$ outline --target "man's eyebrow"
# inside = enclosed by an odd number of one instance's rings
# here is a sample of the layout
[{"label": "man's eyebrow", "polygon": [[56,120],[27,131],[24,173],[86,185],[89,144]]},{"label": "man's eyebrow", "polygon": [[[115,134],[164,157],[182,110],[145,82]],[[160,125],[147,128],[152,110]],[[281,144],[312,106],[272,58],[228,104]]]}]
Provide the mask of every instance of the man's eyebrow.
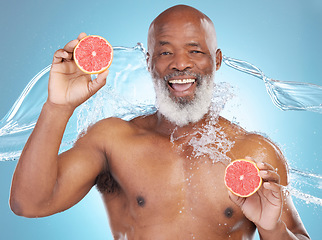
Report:
[{"label": "man's eyebrow", "polygon": [[186,46],[197,47],[201,47],[201,45],[197,42],[190,42],[186,44]]},{"label": "man's eyebrow", "polygon": [[[190,42],[185,44],[186,46],[195,47],[199,47],[199,48],[201,47],[200,43],[196,42]],[[161,40],[160,42],[159,40],[159,45],[162,46],[171,44],[169,43],[171,42]]]},{"label": "man's eyebrow", "polygon": [[170,42],[166,41],[159,41],[159,45],[163,46],[166,45],[170,44]]}]

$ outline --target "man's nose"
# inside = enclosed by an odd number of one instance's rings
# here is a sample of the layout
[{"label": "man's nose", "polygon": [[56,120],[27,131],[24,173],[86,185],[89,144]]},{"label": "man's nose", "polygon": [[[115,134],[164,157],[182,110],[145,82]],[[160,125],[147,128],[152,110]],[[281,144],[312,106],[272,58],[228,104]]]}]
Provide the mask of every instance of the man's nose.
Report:
[{"label": "man's nose", "polygon": [[183,71],[189,69],[191,69],[193,66],[194,65],[192,59],[186,54],[182,53],[178,53],[173,55],[169,68],[173,70]]}]

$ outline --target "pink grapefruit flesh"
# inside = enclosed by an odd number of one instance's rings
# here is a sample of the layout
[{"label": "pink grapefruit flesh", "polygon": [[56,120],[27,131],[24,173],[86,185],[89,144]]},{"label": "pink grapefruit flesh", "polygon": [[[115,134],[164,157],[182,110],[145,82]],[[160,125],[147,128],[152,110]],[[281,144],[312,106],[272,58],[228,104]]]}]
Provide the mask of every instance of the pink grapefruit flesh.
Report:
[{"label": "pink grapefruit flesh", "polygon": [[262,183],[262,179],[259,175],[259,170],[254,162],[244,159],[239,159],[232,162],[226,167],[224,180],[227,188],[234,194],[241,197],[248,197],[254,194],[260,187]]},{"label": "pink grapefruit flesh", "polygon": [[102,72],[109,68],[112,62],[113,58],[113,48],[107,40],[102,37],[95,35],[90,35],[83,38],[79,42],[75,48],[73,57],[76,64],[83,72],[90,74],[97,74]]}]

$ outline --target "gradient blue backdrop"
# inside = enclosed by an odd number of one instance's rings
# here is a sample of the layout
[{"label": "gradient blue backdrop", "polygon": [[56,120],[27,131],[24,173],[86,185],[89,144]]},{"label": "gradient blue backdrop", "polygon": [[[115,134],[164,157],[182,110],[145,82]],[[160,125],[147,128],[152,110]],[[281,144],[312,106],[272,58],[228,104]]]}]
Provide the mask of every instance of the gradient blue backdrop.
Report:
[{"label": "gradient blue backdrop", "polygon": [[[146,43],[147,30],[150,23],[160,12],[173,5],[182,3],[194,6],[208,15],[215,23],[219,45],[225,55],[246,60],[258,66],[270,77],[283,80],[309,82],[322,85],[322,81],[320,68],[322,51],[322,2],[318,0],[276,0],[264,1],[256,0],[235,1],[203,0],[177,1],[163,0],[158,2],[149,0],[123,1],[108,0],[102,1],[61,1],[34,1],[12,0],[0,2],[0,31],[1,35],[0,46],[0,63],[2,75],[0,89],[0,119],[6,114],[27,84],[35,74],[50,63],[54,52],[76,37],[83,31],[89,34],[97,34],[106,37],[113,46],[133,46],[138,42]],[[322,129],[321,125],[322,115],[308,112],[284,112],[273,106],[262,81],[224,66],[217,74],[217,81],[226,81],[237,87],[237,98],[223,114],[231,120],[234,116],[246,130],[264,132],[281,146],[292,167],[309,171],[322,175],[321,163],[322,153]],[[15,216],[9,209],[8,201],[11,178],[17,162],[0,162],[0,239],[107,239],[109,233],[107,217],[99,195],[95,189],[73,208],[57,215],[41,219],[28,219]],[[295,198],[295,203],[305,225],[313,239],[319,239],[322,216],[322,207],[306,203]],[[321,186],[316,186],[320,191],[316,194],[321,194]]]}]

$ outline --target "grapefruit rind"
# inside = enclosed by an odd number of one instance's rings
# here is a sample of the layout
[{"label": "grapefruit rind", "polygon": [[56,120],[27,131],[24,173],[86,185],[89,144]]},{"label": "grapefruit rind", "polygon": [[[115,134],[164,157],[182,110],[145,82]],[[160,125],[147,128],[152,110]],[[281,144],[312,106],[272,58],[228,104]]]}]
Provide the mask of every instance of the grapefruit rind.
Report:
[{"label": "grapefruit rind", "polygon": [[[113,60],[113,48],[111,44],[104,38],[100,36],[96,35],[88,35],[80,40],[74,49],[73,53],[74,59],[74,61],[79,69],[85,73],[90,74],[98,74],[103,72],[109,68]],[[88,71],[83,68],[79,63],[79,61],[76,56],[76,51],[80,45],[85,39],[89,38],[90,37],[96,37],[102,39],[109,46],[111,50],[109,63],[103,68],[97,71]]]},{"label": "grapefruit rind", "polygon": [[[261,187],[262,183],[262,179],[259,175],[259,170],[255,162],[245,159],[239,159],[232,162],[226,167],[224,181],[227,188],[234,194],[240,197],[244,197],[245,198],[250,196],[257,192],[257,190]],[[247,162],[251,164],[250,166],[253,166],[255,170],[256,169],[259,181],[257,187],[254,188],[253,191],[252,191],[247,194],[241,194],[237,192],[237,191],[233,189],[233,186],[229,186],[231,185],[227,182],[227,177],[229,177],[229,172],[228,174],[229,168],[230,168],[235,164],[239,162]]]}]

